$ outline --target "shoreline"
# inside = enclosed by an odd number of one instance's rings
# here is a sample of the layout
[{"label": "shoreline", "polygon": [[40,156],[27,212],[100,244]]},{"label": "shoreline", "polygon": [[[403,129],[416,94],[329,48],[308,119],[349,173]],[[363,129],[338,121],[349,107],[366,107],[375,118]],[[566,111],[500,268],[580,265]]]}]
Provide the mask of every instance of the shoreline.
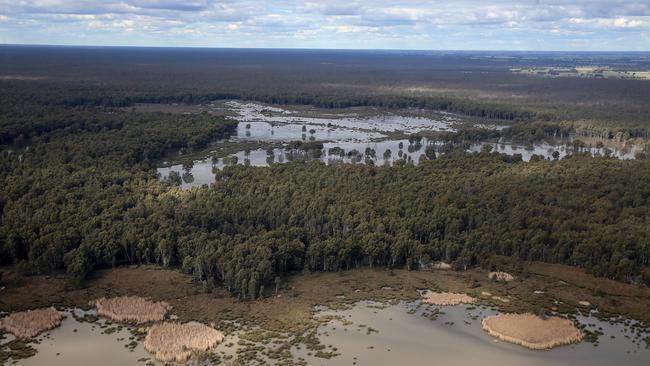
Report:
[{"label": "shoreline", "polygon": [[[420,295],[418,289],[428,288],[435,292],[463,293],[477,298],[477,305],[497,308],[502,312],[536,312],[540,305],[549,311],[566,314],[570,317],[585,309],[577,307],[578,301],[587,300],[600,312],[594,316],[606,318],[611,314],[622,315],[626,318],[640,320],[646,327],[650,322],[650,313],[646,312],[650,305],[650,289],[596,278],[570,267],[544,264],[533,264],[527,276],[517,276],[520,280],[508,283],[490,283],[486,271],[474,270],[459,272],[449,270],[416,271],[363,268],[335,273],[310,273],[293,275],[283,280],[278,293],[269,290],[264,298],[256,301],[238,301],[220,287],[207,291],[179,271],[163,269],[155,266],[132,266],[98,271],[86,289],[65,290],[65,278],[39,276],[24,278],[16,282],[5,277],[9,302],[0,303],[0,311],[13,311],[48,305],[88,309],[90,300],[102,297],[137,295],[156,301],[168,302],[179,322],[197,321],[214,327],[228,336],[236,333],[239,339],[274,339],[280,342],[279,347],[288,347],[298,341],[304,348],[316,351],[322,344],[313,334],[319,323],[314,317],[320,307],[336,310],[348,308],[359,301],[372,300],[388,303],[400,301],[417,301]],[[259,360],[263,353],[251,345],[242,345],[244,361]],[[496,296],[513,298],[509,304],[490,298],[481,298],[481,292],[489,292]],[[607,296],[593,297],[592,288],[597,284]],[[618,312],[610,306],[612,299],[616,301]],[[290,337],[277,339],[278,334],[285,334]]]}]

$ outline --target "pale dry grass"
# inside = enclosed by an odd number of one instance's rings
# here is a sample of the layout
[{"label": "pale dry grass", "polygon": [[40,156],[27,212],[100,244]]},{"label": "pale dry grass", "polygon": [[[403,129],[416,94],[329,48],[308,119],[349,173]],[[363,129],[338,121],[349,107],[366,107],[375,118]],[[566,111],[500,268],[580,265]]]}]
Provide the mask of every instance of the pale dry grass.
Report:
[{"label": "pale dry grass", "polygon": [[491,335],[504,341],[520,345],[530,349],[539,350],[549,349],[555,347],[568,344],[580,342],[583,338],[583,333],[575,326],[571,320],[555,316],[544,319],[530,313],[523,314],[503,314],[487,317],[482,320],[482,327]]},{"label": "pale dry grass", "polygon": [[475,302],[475,298],[461,293],[439,292],[432,292],[428,291],[422,295],[422,302],[428,304],[443,306],[451,305],[468,304]]},{"label": "pale dry grass", "polygon": [[214,347],[224,339],[224,335],[220,332],[203,324],[196,322],[191,322],[183,324],[177,323],[166,322],[153,325],[149,330],[144,341],[144,347],[148,352],[152,353],[157,360],[164,362],[184,362],[188,360],[194,352],[206,351]]},{"label": "pale dry grass", "polygon": [[488,275],[488,279],[493,280],[500,282],[510,282],[514,280],[514,276],[506,272],[490,272]]},{"label": "pale dry grass", "polygon": [[432,269],[439,270],[447,270],[452,268],[450,264],[443,262],[437,262],[432,265]]},{"label": "pale dry grass", "polygon": [[172,308],[167,302],[153,302],[137,296],[122,296],[124,297],[106,298],[98,298],[94,303],[97,309],[99,315],[106,317],[114,321],[140,324],[144,323],[164,320],[166,313]]},{"label": "pale dry grass", "polygon": [[0,320],[0,329],[12,333],[17,339],[30,339],[42,332],[48,330],[58,327],[66,316],[62,313],[53,308],[45,308],[13,313],[1,319]]}]

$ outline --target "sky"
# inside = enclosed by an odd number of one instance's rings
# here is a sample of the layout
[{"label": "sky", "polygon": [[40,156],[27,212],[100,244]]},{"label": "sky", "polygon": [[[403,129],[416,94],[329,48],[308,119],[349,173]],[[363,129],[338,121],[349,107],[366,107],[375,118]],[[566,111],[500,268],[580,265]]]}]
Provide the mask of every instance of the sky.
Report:
[{"label": "sky", "polygon": [[223,47],[373,49],[461,50],[519,50],[650,51],[650,0],[448,0],[444,1],[414,0],[327,0],[323,1],[259,0],[110,0],[98,1],[76,0],[0,0],[0,44],[15,44]]}]

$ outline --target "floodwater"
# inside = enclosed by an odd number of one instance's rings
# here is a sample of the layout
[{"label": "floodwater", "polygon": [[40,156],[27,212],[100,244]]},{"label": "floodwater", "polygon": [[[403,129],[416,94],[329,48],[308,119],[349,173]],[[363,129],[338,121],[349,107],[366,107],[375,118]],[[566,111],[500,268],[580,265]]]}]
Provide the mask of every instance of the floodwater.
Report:
[{"label": "floodwater", "polygon": [[[345,311],[323,311],[316,316],[335,315],[353,323],[345,325],[339,320],[333,320],[318,329],[319,338],[323,344],[332,345],[325,350],[331,351],[335,348],[341,355],[330,359],[326,359],[309,356],[306,350],[295,351],[294,355],[304,357],[309,365],[362,365],[384,366],[404,364],[413,365],[478,365],[577,366],[581,365],[598,366],[624,365],[631,366],[650,365],[650,352],[629,327],[622,324],[611,324],[589,316],[578,316],[580,323],[589,325],[587,329],[594,330],[601,328],[605,335],[600,337],[598,346],[586,342],[545,351],[533,351],[514,344],[498,341],[481,329],[481,320],[484,316],[493,315],[498,312],[484,307],[475,308],[466,305],[439,307],[424,305],[418,308],[416,303],[401,303],[384,307],[372,302],[362,302]],[[422,314],[431,313],[434,308],[441,312],[434,321]]]},{"label": "floodwater", "polygon": [[[585,153],[594,156],[605,156],[607,153],[606,148],[588,147],[583,147],[575,148],[569,143],[557,145],[553,145],[546,143],[538,143],[531,146],[524,146],[508,143],[498,143],[486,142],[471,145],[468,151],[473,152],[480,152],[484,145],[488,145],[492,146],[493,151],[508,155],[521,154],[524,161],[529,161],[533,154],[540,155],[547,159],[552,158],[553,153],[557,151],[560,159],[575,153]],[[636,145],[626,149],[622,148],[610,149],[610,156],[625,160],[630,160],[635,158],[635,154],[641,149]]]},{"label": "floodwater", "polygon": [[[590,315],[578,315],[578,321],[592,331],[601,330],[604,334],[598,339],[598,345],[586,342],[545,351],[533,351],[514,344],[498,341],[481,329],[481,319],[486,316],[497,314],[497,310],[486,307],[465,305],[440,307],[413,302],[402,302],[391,305],[363,300],[346,310],[321,310],[314,317],[333,316],[334,319],[318,328],[318,336],[326,351],[337,353],[336,357],[328,359],[315,357],[314,351],[294,346],[291,351],[295,359],[302,358],[310,365],[361,365],[384,366],[406,363],[410,365],[479,365],[581,366],[608,366],[612,365],[647,366],[650,360],[650,352],[642,339],[648,336],[648,332],[632,327],[633,321],[601,321]],[[118,331],[115,324],[108,324],[104,318],[94,322],[81,322],[71,316],[73,311],[79,316],[96,313],[76,310],[67,310],[68,316],[60,327],[40,335],[32,346],[38,350],[34,357],[15,361],[20,366],[143,365],[148,362],[158,365],[138,341],[131,350],[127,346],[133,339],[127,326]],[[230,334],[214,351],[227,364],[237,357],[239,337]],[[10,335],[3,343],[12,340]]]},{"label": "floodwater", "polygon": [[[181,164],[157,168],[162,179],[167,178],[171,172],[176,172],[181,178],[181,189],[213,184],[216,170],[232,164],[241,164],[255,166],[267,166],[272,163],[281,163],[294,161],[319,160],[327,164],[350,163],[371,163],[377,165],[392,165],[397,159],[416,164],[425,156],[428,145],[439,155],[443,153],[444,142],[422,138],[415,142],[404,139],[391,139],[387,134],[394,132],[411,134],[423,131],[456,131],[454,126],[462,122],[458,116],[441,112],[436,119],[393,115],[369,116],[359,116],[353,113],[343,114],[321,114],[316,117],[306,117],[297,112],[255,103],[245,103],[233,101],[225,103],[226,108],[235,113],[238,121],[237,134],[224,143],[236,144],[247,141],[269,142],[285,144],[294,141],[323,141],[322,151],[305,151],[298,149],[282,148],[249,150],[241,150],[225,158],[214,160],[210,157],[194,161],[193,166],[186,170]],[[466,151],[479,152],[487,145],[497,152],[509,155],[519,154],[524,161],[529,161],[534,154],[551,160],[556,151],[561,159],[572,153],[586,153],[596,156],[610,155],[622,159],[633,159],[637,151],[635,147],[627,149],[613,149],[607,152],[605,148],[588,147],[574,148],[570,142],[556,145],[537,143],[530,146],[522,146],[505,142],[483,142],[470,145]],[[478,128],[501,129],[506,126],[478,124]],[[224,108],[214,105],[210,108]]]},{"label": "floodwater", "polygon": [[309,129],[318,126],[324,126],[332,128],[338,127],[347,130],[354,129],[358,130],[386,132],[402,131],[406,133],[414,133],[424,131],[455,131],[454,125],[461,122],[460,117],[447,113],[438,113],[436,118],[413,117],[390,114],[363,116],[354,113],[340,114],[320,114],[316,117],[309,117],[301,115],[297,112],[255,103],[244,103],[236,101],[230,101],[225,104],[238,115],[236,119],[243,123],[264,122],[278,126],[288,124],[292,125],[305,126]]},{"label": "floodwater", "polygon": [[241,140],[268,141],[282,141],[286,142],[295,141],[312,141],[316,140],[323,141],[327,141],[331,140],[338,141],[363,140],[386,137],[379,133],[334,127],[330,127],[317,125],[316,126],[301,124],[287,124],[277,125],[267,122],[239,122],[237,130],[237,138]]},{"label": "floodwater", "polygon": [[81,322],[72,317],[72,312],[76,312],[77,316],[82,316],[86,314],[96,314],[92,312],[85,312],[77,309],[66,311],[68,315],[59,328],[43,333],[36,338],[38,342],[30,344],[38,351],[35,356],[17,361],[16,366],[61,366],[90,365],[103,366],[144,364],[143,360],[151,358],[150,354],[145,350],[140,342],[131,350],[125,346],[130,343],[132,336],[127,326],[110,334],[105,334],[106,329],[117,326],[112,325],[102,329],[101,325],[105,324],[105,320],[100,320],[96,322]]},{"label": "floodwater", "polygon": [[[59,327],[43,333],[36,337],[36,341],[29,344],[37,350],[36,356],[18,360],[9,360],[8,364],[14,364],[18,366],[80,366],[149,365],[163,366],[162,362],[157,361],[144,348],[142,342],[137,340],[131,333],[129,326],[118,327],[119,323],[112,323],[101,317],[95,322],[80,321],[71,315],[74,313],[81,318],[85,315],[97,316],[96,311],[84,311],[80,309],[70,309],[65,311],[67,316]],[[231,346],[239,341],[237,335],[227,335],[223,342],[218,345],[212,352],[225,359],[236,357],[237,346]],[[6,334],[4,339],[0,341],[3,344],[11,341],[15,338],[10,334]],[[131,347],[127,346],[132,342],[137,342]],[[173,314],[170,318],[174,320]]]}]

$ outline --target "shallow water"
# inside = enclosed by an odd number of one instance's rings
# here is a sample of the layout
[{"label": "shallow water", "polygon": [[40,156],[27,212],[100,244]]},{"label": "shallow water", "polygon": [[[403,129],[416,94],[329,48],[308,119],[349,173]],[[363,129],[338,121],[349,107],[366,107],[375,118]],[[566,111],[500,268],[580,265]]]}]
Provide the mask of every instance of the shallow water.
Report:
[{"label": "shallow water", "polygon": [[268,122],[239,122],[237,129],[237,139],[243,140],[266,141],[282,141],[286,142],[295,141],[312,141],[316,140],[323,141],[333,140],[338,141],[347,141],[360,140],[365,141],[372,139],[381,138],[386,136],[379,133],[361,131],[352,129],[333,127],[305,125],[303,124],[279,124],[275,125]]},{"label": "shallow water", "polygon": [[132,336],[126,327],[111,334],[103,334],[104,329],[99,326],[105,322],[103,320],[93,323],[77,321],[71,314],[75,311],[78,316],[85,314],[93,314],[93,312],[84,312],[79,310],[69,310],[67,318],[62,322],[61,326],[40,335],[36,338],[39,342],[30,344],[38,351],[34,357],[18,360],[16,365],[23,366],[41,366],[46,365],[50,366],[89,365],[103,366],[116,365],[133,365],[137,364],[144,365],[139,359],[147,359],[151,357],[144,349],[141,342],[131,351],[124,346],[132,341],[128,338]]},{"label": "shallow water", "polygon": [[[117,330],[118,323],[107,324],[107,320],[101,317],[95,322],[79,321],[72,316],[73,312],[81,318],[84,314],[97,315],[95,311],[85,311],[78,309],[66,310],[67,318],[63,320],[61,326],[43,333],[36,337],[36,342],[29,344],[37,350],[36,355],[27,359],[15,360],[10,360],[8,364],[14,364],[20,366],[85,366],[144,365],[149,362],[159,366],[163,366],[162,362],[157,361],[144,349],[143,344],[135,339],[138,345],[131,350],[124,346],[131,342],[132,335],[128,326],[123,326],[121,330]],[[224,341],[215,347],[212,352],[220,356],[224,361],[228,358],[235,358],[238,347],[237,343],[239,339],[236,335],[226,335]],[[4,344],[15,339],[11,334],[7,334],[0,344]],[[112,334],[103,333],[110,328],[115,328]],[[175,316],[171,315],[170,319],[175,320]],[[210,365],[207,361],[202,365]]]},{"label": "shallow water", "polygon": [[[642,339],[649,333],[636,334],[631,326],[634,322],[608,322],[599,320],[592,316],[578,316],[578,321],[592,331],[600,328],[604,334],[600,337],[598,347],[586,342],[545,351],[532,351],[520,346],[496,340],[481,329],[481,319],[486,316],[497,314],[496,310],[485,307],[473,307],[466,305],[439,307],[412,302],[402,302],[392,306],[364,300],[343,311],[321,310],[315,317],[327,315],[340,317],[318,327],[318,337],[328,350],[341,354],[330,359],[316,358],[310,350],[293,346],[292,353],[295,359],[302,358],[310,365],[369,365],[377,366],[394,365],[405,362],[409,365],[443,364],[448,365],[528,365],[535,366],[558,365],[577,366],[581,365],[598,366],[612,365],[647,366],[650,360],[650,353]],[[152,357],[143,347],[140,341],[132,352],[124,346],[130,342],[131,333],[126,327],[111,334],[104,334],[101,327],[106,321],[101,319],[93,323],[77,321],[69,312],[61,326],[37,337],[38,343],[33,345],[39,352],[33,357],[17,361],[16,365],[67,365],[142,365]],[[237,334],[231,334],[214,351],[226,364],[236,356],[239,348]],[[439,311],[436,320],[424,315]],[[78,316],[95,313],[75,310]],[[12,340],[10,335],[3,343]],[[344,324],[340,319],[350,323]]]},{"label": "shallow water", "polygon": [[[301,117],[296,112],[255,103],[246,103],[233,101],[224,103],[227,108],[234,112],[239,123],[236,136],[226,143],[236,143],[242,141],[279,142],[302,141],[325,141],[321,153],[307,152],[300,150],[274,149],[272,156],[264,149],[247,151],[241,150],[225,159],[214,161],[210,158],[196,160],[193,167],[186,172],[181,165],[159,167],[158,172],[162,178],[167,178],[172,170],[183,177],[181,185],[183,189],[212,184],[214,180],[213,169],[221,169],[225,166],[234,163],[231,158],[236,157],[236,163],[254,166],[268,166],[270,162],[277,163],[307,160],[320,160],[327,164],[342,163],[372,163],[378,165],[390,165],[399,159],[417,164],[423,156],[428,145],[435,145],[437,155],[441,154],[442,142],[423,139],[418,143],[412,143],[407,139],[388,139],[385,133],[398,131],[412,133],[428,130],[433,131],[453,131],[455,124],[460,123],[460,117],[441,112],[438,119],[433,119],[392,115],[361,117],[353,113],[324,115],[317,117]],[[493,151],[509,155],[519,154],[525,162],[535,154],[550,160],[557,151],[560,159],[574,153],[588,153],[594,156],[605,155],[605,148],[588,147],[576,149],[569,143],[554,145],[539,143],[527,147],[509,143],[482,142],[470,145],[467,152],[479,152],[487,145],[491,146]],[[637,151],[635,147],[628,149],[611,149],[611,155],[621,159],[633,159]],[[501,129],[506,126],[475,124],[484,128]],[[223,108],[215,104],[211,108]]]},{"label": "shallow water", "polygon": [[354,113],[320,115],[316,117],[309,117],[301,116],[299,112],[291,111],[276,107],[272,107],[256,103],[245,103],[237,101],[230,101],[225,104],[238,115],[236,119],[245,124],[255,122],[265,122],[269,124],[273,124],[278,128],[280,124],[290,124],[300,126],[306,125],[308,130],[317,126],[339,127],[346,129],[358,129],[368,131],[388,132],[401,131],[408,133],[413,133],[423,131],[455,131],[454,125],[461,122],[461,117],[448,113],[437,113],[437,118],[411,117],[384,113],[380,115],[360,116]]},{"label": "shallow water", "polygon": [[[574,366],[583,365],[597,366],[626,365],[633,366],[650,364],[650,352],[643,343],[634,343],[635,337],[625,338],[630,332],[630,328],[620,324],[612,324],[587,316],[578,318],[581,323],[594,325],[591,329],[602,328],[605,335],[600,337],[598,347],[586,342],[545,351],[534,351],[509,343],[497,341],[481,329],[481,317],[497,314],[494,310],[479,307],[473,310],[468,305],[438,307],[442,313],[435,321],[421,315],[436,306],[423,306],[417,309],[415,304],[402,303],[378,309],[376,303],[360,302],[351,309],[342,311],[324,311],[317,315],[338,315],[354,323],[346,326],[336,319],[318,329],[320,342],[335,348],[341,355],[328,360],[308,355],[306,350],[295,351],[294,355],[303,356],[310,365],[351,365],[354,361],[358,365],[371,365],[375,366],[404,364],[413,365],[529,365],[533,366],[560,365]],[[368,326],[378,331],[367,334]],[[415,309],[411,315],[409,309]]]},{"label": "shallow water", "polygon": [[[279,163],[308,160],[320,160],[326,164],[341,163],[365,163],[369,161],[376,165],[392,164],[400,158],[417,164],[425,153],[427,145],[435,145],[437,155],[441,154],[440,150],[445,142],[422,139],[421,143],[411,143],[405,139],[400,140],[364,141],[341,141],[324,143],[319,157],[315,157],[310,153],[298,150],[273,149],[273,156],[269,155],[266,149],[259,149],[248,151],[240,151],[230,156],[237,156],[237,164],[242,164],[254,166],[268,166],[270,162]],[[542,156],[546,159],[552,159],[553,153],[557,150],[560,159],[576,152],[600,156],[604,155],[604,149],[592,147],[575,150],[569,145],[552,145],[543,143],[528,147],[507,143],[486,143],[473,144],[469,147],[468,152],[480,152],[484,145],[492,146],[493,151],[509,155],[521,154],[523,161],[529,161],[534,154]],[[215,175],[212,169],[222,169],[227,165],[222,157],[216,163],[209,159],[196,160],[190,172],[192,178],[182,182],[181,187],[185,189],[193,187],[213,184]],[[185,172],[181,164],[158,168],[158,172],[162,178],[168,177],[170,172],[174,171],[182,175]],[[622,159],[633,159],[637,149],[633,148],[629,150],[613,150],[612,156]],[[339,153],[331,149],[341,148]]]},{"label": "shallow water", "polygon": [[[494,151],[508,155],[521,154],[524,161],[529,161],[533,154],[540,155],[547,159],[552,158],[552,155],[556,150],[559,154],[559,158],[561,159],[571,154],[580,153],[586,153],[595,156],[605,156],[606,153],[605,148],[590,147],[584,147],[575,149],[572,145],[568,143],[556,145],[552,145],[547,143],[538,143],[531,146],[524,146],[508,143],[501,143],[486,142],[471,145],[468,151],[473,152],[480,152],[484,145],[491,145]],[[628,160],[634,159],[639,147],[635,145],[627,149],[610,149],[612,156],[619,159]]]}]

